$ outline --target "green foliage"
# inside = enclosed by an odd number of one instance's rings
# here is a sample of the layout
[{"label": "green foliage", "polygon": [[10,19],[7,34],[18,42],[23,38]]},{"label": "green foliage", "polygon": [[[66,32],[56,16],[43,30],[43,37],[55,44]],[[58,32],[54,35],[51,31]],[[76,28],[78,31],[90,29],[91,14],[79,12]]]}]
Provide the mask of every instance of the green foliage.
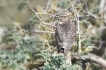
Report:
[{"label": "green foliage", "polygon": [[49,60],[45,63],[44,68],[44,70],[55,70],[60,69],[64,62],[64,56],[60,54],[54,56],[52,55]]},{"label": "green foliage", "polygon": [[24,8],[26,4],[25,3],[21,3],[20,5],[19,3],[18,9],[20,10],[24,9]]},{"label": "green foliage", "polygon": [[2,69],[10,68],[9,67],[15,70],[26,70],[26,67],[25,69],[24,64],[28,62],[28,60],[32,59],[31,58],[31,54],[35,54],[39,52],[37,48],[38,48],[39,44],[35,44],[38,43],[39,41],[39,43],[43,41],[40,41],[39,37],[38,36],[32,37],[28,36],[27,32],[22,32],[24,31],[21,32],[17,30],[19,29],[14,29],[12,32],[11,36],[7,39],[9,39],[13,42],[16,43],[16,46],[14,46],[15,48],[11,50],[4,50],[0,51],[0,56],[1,54],[0,58],[0,62],[3,66],[2,65]]},{"label": "green foliage", "polygon": [[87,28],[90,23],[91,22],[85,21],[87,20],[82,20],[82,22],[86,28]]},{"label": "green foliage", "polygon": [[38,19],[37,18],[33,13],[32,16],[27,23],[23,24],[22,28],[24,28],[27,32],[27,30],[31,30],[34,26],[35,25],[38,23]]},{"label": "green foliage", "polygon": [[52,65],[56,67],[57,68],[59,68],[64,62],[64,57],[62,55],[58,55],[56,56],[52,56],[51,59],[51,64],[49,65]]},{"label": "green foliage", "polygon": [[65,59],[63,55],[61,54],[57,54],[54,56],[52,55],[49,61],[47,61],[44,65],[43,70],[81,70],[80,66],[78,65],[71,65],[73,66],[69,65],[65,65]]},{"label": "green foliage", "polygon": [[100,7],[97,5],[94,10],[93,13],[97,13],[98,14],[100,10]]},{"label": "green foliage", "polygon": [[83,35],[83,39],[82,42],[84,45],[84,46],[88,47],[86,46],[91,46],[92,45],[91,40],[91,38],[87,35]]},{"label": "green foliage", "polygon": [[32,15],[32,19],[31,17],[29,22],[31,22],[29,23],[33,25],[38,22],[37,18],[33,13]]},{"label": "green foliage", "polygon": [[67,1],[63,0],[61,0],[58,5],[60,8],[65,9],[67,5]]}]

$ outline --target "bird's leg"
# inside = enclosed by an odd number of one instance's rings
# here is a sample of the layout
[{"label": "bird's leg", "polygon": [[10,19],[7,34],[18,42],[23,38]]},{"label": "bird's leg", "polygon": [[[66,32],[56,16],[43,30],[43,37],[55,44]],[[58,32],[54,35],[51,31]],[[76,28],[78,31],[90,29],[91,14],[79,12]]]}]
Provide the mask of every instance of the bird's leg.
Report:
[{"label": "bird's leg", "polygon": [[63,49],[64,47],[64,53],[63,51],[65,58],[67,66],[68,65],[72,65],[71,58],[70,49],[68,49],[68,43],[64,43]]},{"label": "bird's leg", "polygon": [[60,53],[61,51],[64,55],[66,61],[65,64],[68,65],[72,65],[71,58],[70,50],[67,48],[68,44],[69,43],[59,43],[61,47],[62,46],[60,49]]},{"label": "bird's leg", "polygon": [[68,65],[72,65],[71,58],[70,50],[64,50],[64,54],[66,61],[67,66]]}]

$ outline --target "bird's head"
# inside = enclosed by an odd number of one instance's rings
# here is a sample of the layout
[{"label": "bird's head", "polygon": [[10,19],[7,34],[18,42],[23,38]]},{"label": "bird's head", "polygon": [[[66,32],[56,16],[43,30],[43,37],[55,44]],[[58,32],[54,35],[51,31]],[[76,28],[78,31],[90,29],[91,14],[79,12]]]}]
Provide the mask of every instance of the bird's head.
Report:
[{"label": "bird's head", "polygon": [[60,13],[56,16],[58,16],[59,23],[57,24],[62,25],[63,25],[67,23],[69,19],[69,14],[68,14],[64,12],[63,12],[61,13]]}]

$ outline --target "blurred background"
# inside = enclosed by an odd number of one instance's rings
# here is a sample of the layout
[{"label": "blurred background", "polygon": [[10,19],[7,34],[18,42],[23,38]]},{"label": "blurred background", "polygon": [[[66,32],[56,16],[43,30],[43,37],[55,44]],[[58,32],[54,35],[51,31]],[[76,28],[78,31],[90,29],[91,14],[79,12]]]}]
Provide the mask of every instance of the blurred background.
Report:
[{"label": "blurred background", "polygon": [[[13,27],[13,26],[18,24],[22,25],[28,22],[28,21],[32,16],[32,12],[28,6],[24,3],[24,0],[0,0],[0,41],[1,43],[1,39],[4,33],[4,31],[8,29],[8,27]],[[46,7],[48,0],[30,0],[28,1],[33,8],[36,9],[37,5],[39,7]]]},{"label": "blurred background", "polygon": [[[48,63],[41,60],[37,60],[38,59],[42,58],[36,55],[35,57],[36,52],[37,53],[41,53],[45,57],[44,61],[45,60],[51,60],[51,56],[53,60],[55,57],[50,54],[54,53],[58,50],[53,48],[56,47],[56,44],[54,36],[55,28],[50,25],[56,26],[54,25],[57,23],[57,19],[56,21],[53,21],[55,15],[65,10],[67,10],[69,14],[70,12],[73,13],[72,7],[70,5],[70,1],[74,4],[76,10],[80,11],[80,16],[83,16],[80,18],[81,26],[80,24],[80,29],[83,34],[81,37],[82,43],[82,48],[84,49],[88,47],[89,46],[95,46],[99,49],[91,52],[92,53],[104,58],[105,60],[106,58],[106,49],[105,51],[106,45],[106,11],[105,4],[102,3],[102,0],[6,0],[0,0],[0,56],[0,68],[3,70],[22,70],[26,70],[24,67],[26,67],[30,69],[37,68],[35,70],[39,67],[44,66],[45,66],[44,70],[47,70],[46,67],[50,70],[50,69]],[[41,61],[41,66],[38,65],[36,68],[37,63],[36,61],[40,61],[38,63]],[[34,12],[30,9],[33,8],[33,10],[39,15],[39,19]],[[41,24],[43,20],[44,23],[49,24],[49,26]],[[24,2],[26,2],[26,1],[30,4],[31,8]],[[59,54],[59,58],[62,62],[63,57],[62,59],[60,56]],[[80,63],[79,66],[74,67],[76,68],[80,68]],[[35,33],[31,31],[31,30],[35,30]],[[18,46],[24,47],[22,48],[20,50],[20,47]],[[72,18],[76,18],[73,16],[72,14]],[[54,64],[54,68],[56,65],[57,64]],[[95,68],[91,70],[95,70],[94,69],[97,67],[93,67]],[[45,9],[47,11],[44,13]],[[30,51],[28,50],[30,47]],[[42,53],[46,53],[47,54],[43,54]],[[25,49],[24,50],[23,52],[23,48]],[[53,61],[52,62],[51,64],[53,64]],[[46,52],[48,52],[49,49],[49,53]],[[49,56],[47,57],[46,55],[47,55]],[[50,58],[48,59],[46,59],[46,58]],[[88,15],[86,16],[83,15]],[[42,20],[41,22],[40,19]],[[78,48],[78,43],[77,46]],[[35,63],[30,63],[33,62]],[[90,69],[89,65],[88,66]],[[98,18],[99,16],[99,20]],[[58,66],[57,69],[58,70]]]}]

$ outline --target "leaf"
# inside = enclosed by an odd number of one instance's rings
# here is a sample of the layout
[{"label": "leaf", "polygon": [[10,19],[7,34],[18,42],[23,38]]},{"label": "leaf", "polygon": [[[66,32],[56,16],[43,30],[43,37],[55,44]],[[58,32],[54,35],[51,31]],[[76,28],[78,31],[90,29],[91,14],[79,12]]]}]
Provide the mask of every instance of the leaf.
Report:
[{"label": "leaf", "polygon": [[30,55],[27,53],[26,52],[25,57],[26,59],[30,59]]}]

